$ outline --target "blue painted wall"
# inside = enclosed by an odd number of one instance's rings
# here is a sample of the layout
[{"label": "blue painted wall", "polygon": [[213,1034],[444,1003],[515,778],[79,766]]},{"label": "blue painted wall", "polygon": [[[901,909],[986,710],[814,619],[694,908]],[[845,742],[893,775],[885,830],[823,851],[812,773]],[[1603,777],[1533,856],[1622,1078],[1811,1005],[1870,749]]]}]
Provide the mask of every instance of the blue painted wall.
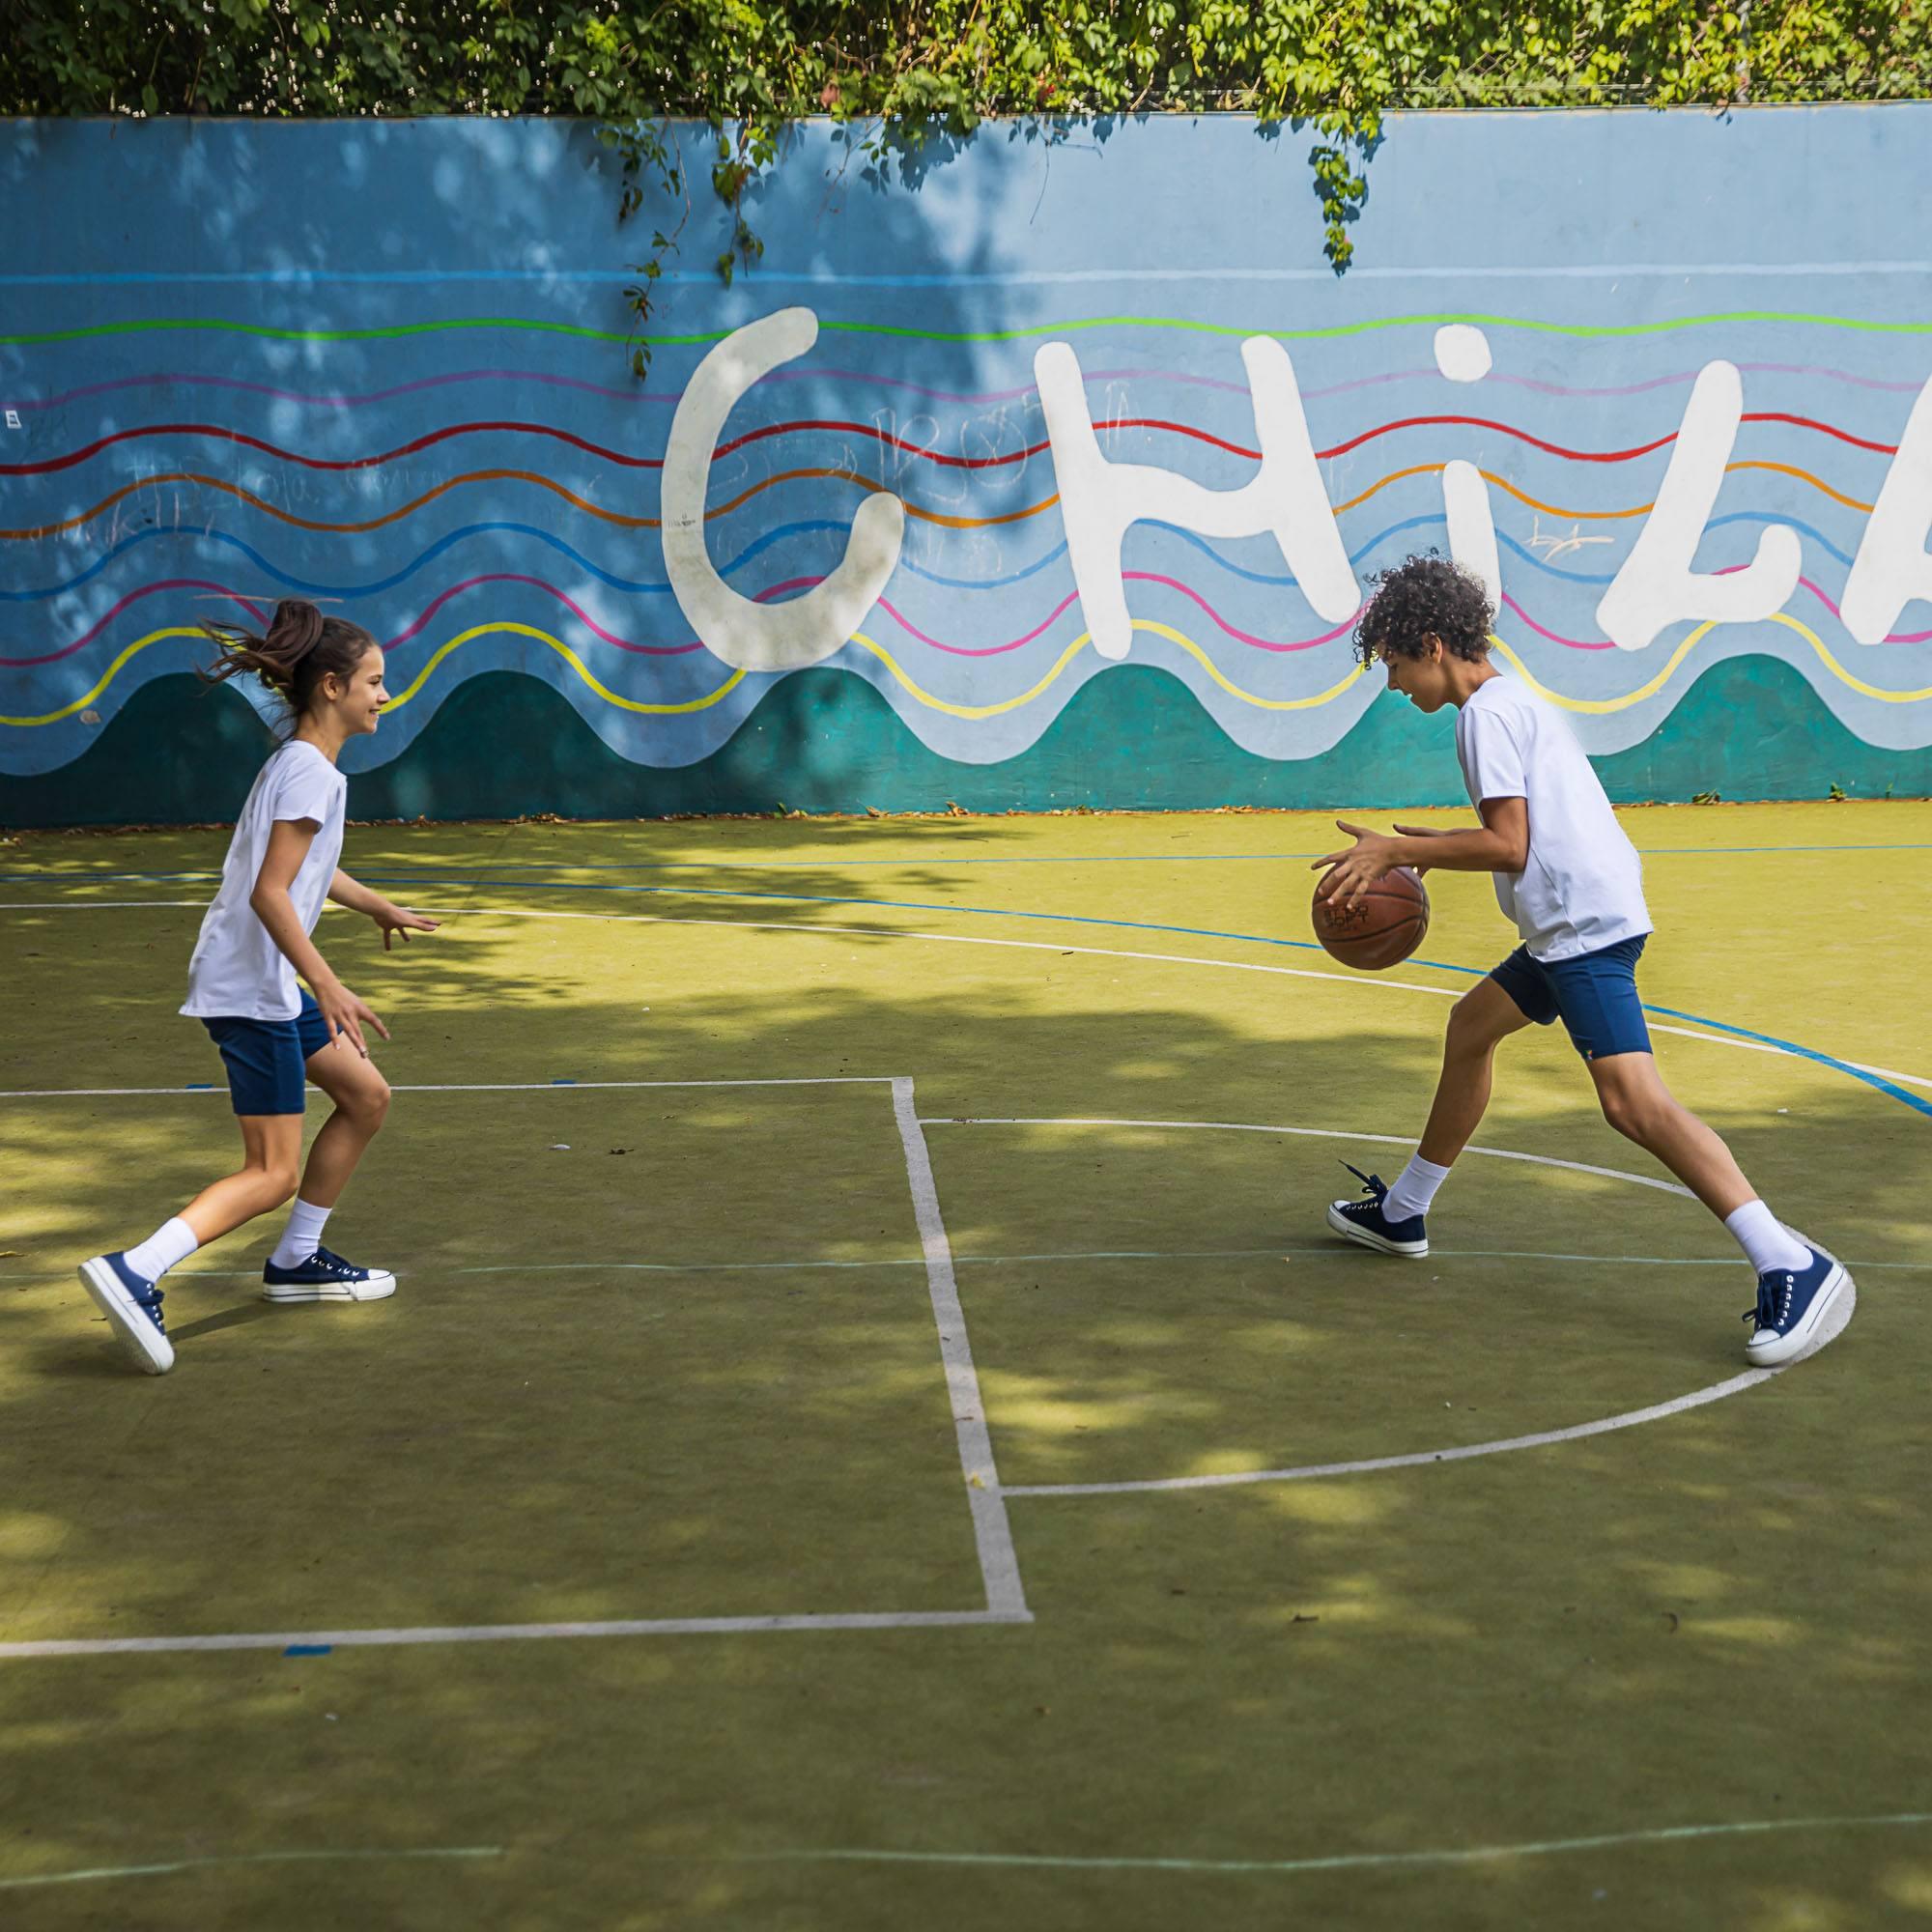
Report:
[{"label": "blue painted wall", "polygon": [[[878,185],[831,126],[810,125],[750,211],[767,256],[727,291],[704,266],[723,242],[700,203],[664,284],[650,381],[628,375],[622,288],[655,211],[619,230],[612,168],[588,128],[552,122],[0,124],[0,822],[198,817],[220,799],[198,747],[234,746],[232,696],[194,692],[195,621],[294,592],[327,600],[389,644],[396,709],[344,762],[372,777],[355,797],[426,812],[851,806],[1413,802],[1458,795],[1446,733],[1378,703],[1338,623],[1310,607],[1274,540],[1136,524],[1122,556],[1134,646],[1123,664],[1095,653],[1069,560],[1033,362],[1043,343],[1073,346],[1104,453],[1232,491],[1255,475],[1257,429],[1240,342],[1266,333],[1287,345],[1345,551],[1360,575],[1445,540],[1441,466],[1462,458],[1488,476],[1505,597],[1497,631],[1518,670],[1553,695],[1626,796],[1782,796],[1932,787],[1932,607],[1909,604],[1887,642],[1856,643],[1836,613],[1852,561],[1932,358],[1932,208],[1916,191],[1932,106],[1397,118],[1375,162],[1352,271],[1326,269],[1301,142],[1235,117],[1070,128],[1056,142],[997,125],[934,157],[914,185]],[[817,343],[736,403],[709,473],[707,550],[745,597],[795,597],[838,563],[858,502],[881,486],[907,505],[897,565],[850,641],[809,670],[742,670],[685,620],[659,541],[660,465],[680,396],[722,336],[791,305],[816,313]],[[1686,618],[1640,650],[1615,648],[1595,616],[1659,490],[1695,377],[1719,358],[1742,371],[1746,418],[1694,562],[1701,572],[1746,564],[1772,525],[1798,532],[1804,579],[1775,617],[1703,628]],[[1450,383],[1435,364],[1436,329],[1459,317],[1482,327],[1493,364],[1481,383]]]}]

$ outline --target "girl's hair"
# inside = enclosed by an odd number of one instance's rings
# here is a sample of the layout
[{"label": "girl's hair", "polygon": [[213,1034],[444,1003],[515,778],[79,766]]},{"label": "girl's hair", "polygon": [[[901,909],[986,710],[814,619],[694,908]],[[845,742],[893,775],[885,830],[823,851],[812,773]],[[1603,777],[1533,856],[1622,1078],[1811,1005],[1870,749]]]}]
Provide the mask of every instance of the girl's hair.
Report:
[{"label": "girl's hair", "polygon": [[340,618],[327,617],[310,602],[287,598],[278,603],[263,636],[233,624],[209,621],[199,627],[221,650],[221,657],[197,670],[204,683],[217,683],[248,672],[257,676],[287,704],[298,719],[308,711],[323,678],[331,673],[347,682],[376,642],[369,631]]},{"label": "girl's hair", "polygon": [[1423,656],[1425,638],[1434,635],[1451,655],[1466,660],[1481,660],[1487,653],[1495,612],[1485,586],[1469,571],[1433,553],[1411,556],[1376,580],[1379,586],[1359,616],[1353,634],[1354,649],[1364,664],[1373,664],[1379,653],[1407,657]]}]

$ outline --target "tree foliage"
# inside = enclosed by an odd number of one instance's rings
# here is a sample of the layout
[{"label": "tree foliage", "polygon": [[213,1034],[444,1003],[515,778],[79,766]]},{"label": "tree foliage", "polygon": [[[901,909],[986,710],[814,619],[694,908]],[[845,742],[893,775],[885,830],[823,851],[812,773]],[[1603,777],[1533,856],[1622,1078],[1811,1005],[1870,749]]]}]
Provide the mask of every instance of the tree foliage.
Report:
[{"label": "tree foliage", "polygon": [[[720,271],[754,258],[759,243],[743,215],[744,187],[780,156],[786,125],[816,114],[855,124],[866,150],[888,171],[940,130],[961,136],[989,115],[1055,125],[1078,117],[1233,110],[1312,130],[1311,163],[1326,219],[1326,255],[1342,271],[1382,115],[1399,108],[1708,104],[1896,99],[1932,94],[1932,0],[0,0],[0,113],[38,115],[206,113],[259,116],[567,115],[597,120],[624,164],[626,214],[655,186],[687,192],[668,121],[705,122],[718,136],[708,185],[731,212],[733,230]],[[647,313],[652,273],[676,238],[659,231],[633,299]]]}]

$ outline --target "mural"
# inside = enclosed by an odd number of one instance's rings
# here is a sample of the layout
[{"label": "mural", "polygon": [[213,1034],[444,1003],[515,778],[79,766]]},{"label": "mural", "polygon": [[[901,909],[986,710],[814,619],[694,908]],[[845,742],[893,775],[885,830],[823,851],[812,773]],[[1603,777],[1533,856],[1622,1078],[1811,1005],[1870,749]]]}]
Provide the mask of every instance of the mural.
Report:
[{"label": "mural", "polygon": [[[1029,764],[1077,699],[1122,741],[1113,804],[1239,802],[1255,758],[1291,775],[1362,733],[1381,682],[1352,662],[1348,637],[1369,575],[1416,548],[1452,551],[1496,589],[1501,658],[1569,713],[1599,758],[1652,741],[1698,681],[1722,667],[1776,728],[1759,793],[1825,792],[1849,733],[1905,791],[1932,776],[1932,210],[1912,196],[1849,203],[1815,185],[1905,170],[1932,134],[1932,108],[1892,106],[1702,115],[1464,115],[1399,120],[1376,163],[1355,270],[1339,282],[1322,267],[1300,155],[1237,118],[1065,128],[1054,142],[991,126],[911,183],[877,184],[829,125],[809,128],[754,213],[766,264],[729,290],[696,267],[666,275],[648,384],[627,374],[621,290],[630,250],[591,131],[552,123],[0,125],[0,782],[16,821],[34,816],[33,784],[95,755],[127,816],[180,816],[161,771],[108,735],[132,696],[159,679],[190,733],[198,621],[306,595],[369,626],[390,651],[392,710],[344,764],[364,771],[428,757],[441,708],[486,671],[530,679],[532,733],[574,711],[624,767],[662,772],[714,758],[791,678],[836,674],[879,694],[860,715],[957,771],[1002,765],[1025,804]],[[1107,708],[1130,666],[1164,672],[1160,688],[1249,763],[1168,784],[1146,705]],[[1339,794],[1332,760],[1306,799],[1456,795],[1444,764],[1384,771]],[[846,805],[919,805],[846,740]],[[1749,791],[1752,749],[1705,709],[1708,762]],[[479,795],[514,811],[548,804],[494,747],[502,774]],[[827,747],[796,730],[772,769],[809,776]]]}]

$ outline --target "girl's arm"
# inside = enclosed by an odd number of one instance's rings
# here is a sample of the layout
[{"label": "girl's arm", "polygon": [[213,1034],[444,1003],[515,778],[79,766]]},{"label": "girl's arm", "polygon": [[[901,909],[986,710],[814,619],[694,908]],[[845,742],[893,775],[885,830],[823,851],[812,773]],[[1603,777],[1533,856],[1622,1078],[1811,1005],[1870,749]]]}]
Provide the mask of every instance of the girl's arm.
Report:
[{"label": "girl's arm", "polygon": [[364,886],[339,868],[334,872],[327,897],[345,908],[365,914],[373,919],[382,932],[385,951],[390,950],[392,935],[399,932],[407,944],[411,930],[432,931],[438,929],[439,922],[398,906],[382,895]]},{"label": "girl's arm", "polygon": [[271,828],[269,843],[249,903],[279,950],[310,986],[329,1031],[331,1043],[345,1034],[360,1056],[369,1057],[361,1027],[366,1021],[385,1039],[390,1037],[373,1009],[340,983],[303,929],[289,892],[319,828],[314,820],[277,820]]},{"label": "girl's arm", "polygon": [[1398,825],[1395,836],[1382,835],[1346,821],[1337,821],[1339,828],[1354,837],[1354,846],[1315,861],[1310,869],[1332,868],[1321,895],[1325,901],[1352,905],[1379,879],[1397,867],[1518,873],[1526,866],[1529,838],[1527,801],[1521,797],[1485,798],[1478,809],[1483,821],[1479,828],[1438,830]]}]

